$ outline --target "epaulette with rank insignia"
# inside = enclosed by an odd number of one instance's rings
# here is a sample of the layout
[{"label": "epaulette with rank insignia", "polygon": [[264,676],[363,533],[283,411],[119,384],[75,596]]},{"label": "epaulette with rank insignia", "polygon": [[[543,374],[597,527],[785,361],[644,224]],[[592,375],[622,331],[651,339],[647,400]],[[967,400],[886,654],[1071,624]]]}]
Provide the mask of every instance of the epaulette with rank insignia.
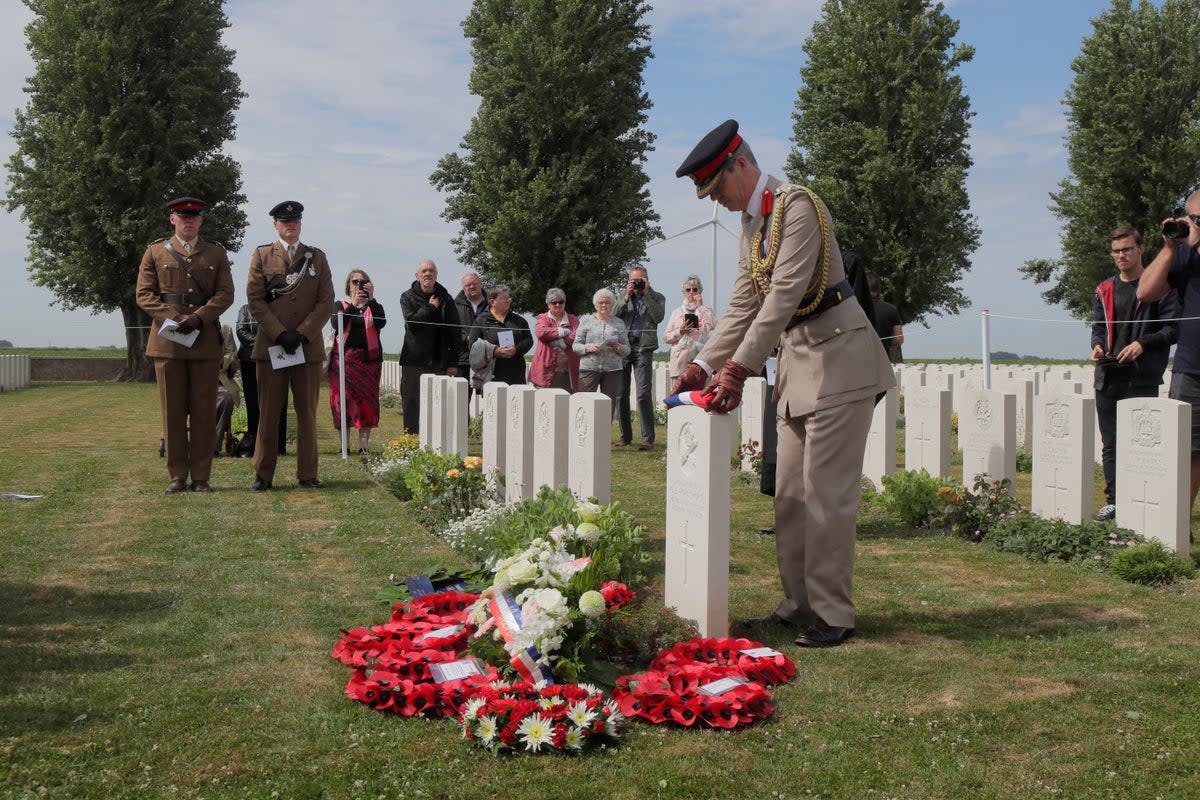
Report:
[{"label": "epaulette with rank insignia", "polygon": [[168,240],[171,237],[163,237],[153,241],[150,243],[151,245],[160,243]]}]

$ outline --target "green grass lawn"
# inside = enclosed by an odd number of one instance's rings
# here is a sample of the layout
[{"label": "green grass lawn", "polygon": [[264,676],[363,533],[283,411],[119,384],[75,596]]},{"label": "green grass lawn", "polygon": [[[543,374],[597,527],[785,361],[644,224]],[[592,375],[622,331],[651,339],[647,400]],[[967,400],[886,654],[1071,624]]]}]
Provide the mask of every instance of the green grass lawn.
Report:
[{"label": "green grass lawn", "polygon": [[[797,660],[797,679],[775,691],[776,713],[763,723],[738,732],[684,731],[633,723],[620,747],[584,757],[495,757],[467,747],[452,722],[409,720],[379,714],[342,696],[348,671],[328,656],[339,629],[384,621],[388,608],[372,599],[381,585],[456,556],[417,525],[405,507],[372,483],[360,460],[341,461],[326,405],[321,407],[321,475],[329,490],[253,493],[250,461],[219,459],[213,472],[217,495],[164,496],[165,465],[156,455],[160,426],[156,390],[150,385],[44,385],[0,396],[0,490],[46,494],[42,501],[0,501],[0,749],[0,796],[95,798],[693,798],[1191,798],[1200,796],[1200,595],[1194,583],[1167,590],[1147,589],[1072,567],[1039,564],[903,526],[873,511],[861,517],[856,587],[860,637],[834,651],[800,651],[781,629],[765,639]],[[770,503],[751,486],[733,482],[731,613],[736,617],[766,612],[778,598],[773,542],[754,533],[770,519]],[[613,457],[613,496],[648,526],[661,558],[664,464],[662,447],[650,453],[618,448]],[[379,442],[401,431],[399,412],[385,410]],[[281,458],[275,485],[294,485],[294,457]]]}]

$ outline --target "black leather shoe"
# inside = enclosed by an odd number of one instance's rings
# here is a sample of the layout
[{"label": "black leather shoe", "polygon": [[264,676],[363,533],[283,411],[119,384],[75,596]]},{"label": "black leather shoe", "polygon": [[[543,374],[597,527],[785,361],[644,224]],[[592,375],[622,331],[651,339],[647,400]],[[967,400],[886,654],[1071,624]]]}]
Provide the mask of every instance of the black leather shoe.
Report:
[{"label": "black leather shoe", "polygon": [[841,627],[829,626],[822,620],[818,618],[815,622],[796,638],[794,643],[801,647],[833,647],[841,644],[854,635],[855,630],[851,627]]},{"label": "black leather shoe", "polygon": [[256,475],[252,488],[255,491],[266,491],[272,489],[272,482]]},{"label": "black leather shoe", "polygon": [[183,492],[187,490],[187,485],[185,481],[180,479],[172,479],[164,491],[165,494],[171,494]]},{"label": "black leather shoe", "polygon": [[761,536],[774,536],[776,533],[774,526],[768,527],[757,528],[757,533]]},{"label": "black leather shoe", "polygon": [[299,486],[303,488],[318,489],[322,489],[326,488],[326,484],[316,477],[313,478],[299,481]]},{"label": "black leather shoe", "polygon": [[741,628],[752,629],[773,626],[793,627],[794,623],[787,619],[780,616],[776,612],[772,612],[764,616],[744,619],[740,621]]},{"label": "black leather shoe", "polygon": [[194,481],[192,485],[192,492],[208,493],[212,493],[213,491],[208,481]]}]

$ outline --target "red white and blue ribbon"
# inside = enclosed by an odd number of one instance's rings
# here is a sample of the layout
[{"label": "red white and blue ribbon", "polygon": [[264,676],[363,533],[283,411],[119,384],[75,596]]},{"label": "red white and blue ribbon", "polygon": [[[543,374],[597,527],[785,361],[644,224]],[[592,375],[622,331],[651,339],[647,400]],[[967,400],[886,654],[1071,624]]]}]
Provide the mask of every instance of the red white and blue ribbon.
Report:
[{"label": "red white and blue ribbon", "polygon": [[707,411],[713,396],[701,390],[697,390],[668,396],[662,401],[667,408],[672,408],[686,405],[695,406]]},{"label": "red white and blue ribbon", "polygon": [[[489,601],[489,608],[505,642],[511,644],[522,627],[521,609],[509,591],[497,591]],[[534,647],[530,646],[521,650],[510,658],[510,663],[522,677],[534,684],[542,683],[553,684],[553,678],[548,668],[539,662],[542,654]]]}]

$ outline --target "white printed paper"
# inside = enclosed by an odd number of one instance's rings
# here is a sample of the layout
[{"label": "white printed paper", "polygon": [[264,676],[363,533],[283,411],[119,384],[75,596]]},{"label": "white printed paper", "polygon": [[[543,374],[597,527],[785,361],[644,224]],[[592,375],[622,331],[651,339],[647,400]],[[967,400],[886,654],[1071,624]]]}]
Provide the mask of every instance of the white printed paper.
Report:
[{"label": "white printed paper", "polygon": [[432,640],[446,638],[456,635],[464,630],[464,625],[455,625],[447,626],[428,632],[414,641],[418,644],[427,640]]},{"label": "white printed paper", "polygon": [[305,356],[303,347],[299,347],[291,354],[287,354],[283,347],[279,345],[273,345],[268,347],[268,352],[273,369],[281,369],[305,363]]},{"label": "white printed paper", "polygon": [[769,647],[764,646],[762,647],[742,649],[739,652],[753,658],[773,657],[782,655],[782,653]]},{"label": "white printed paper", "polygon": [[195,329],[190,332],[185,334],[178,330],[179,324],[172,319],[167,319],[162,322],[158,331],[158,335],[184,347],[192,347],[196,340],[199,334],[199,330]]},{"label": "white printed paper", "polygon": [[479,666],[479,662],[473,657],[456,661],[430,664],[429,669],[434,682],[438,684],[483,674]]},{"label": "white printed paper", "polygon": [[748,682],[745,678],[735,677],[727,677],[716,681],[701,685],[698,690],[702,694],[710,696],[718,696],[728,692],[739,686]]},{"label": "white printed paper", "polygon": [[514,332],[510,330],[498,330],[497,335],[498,347],[515,347],[515,343]]}]

